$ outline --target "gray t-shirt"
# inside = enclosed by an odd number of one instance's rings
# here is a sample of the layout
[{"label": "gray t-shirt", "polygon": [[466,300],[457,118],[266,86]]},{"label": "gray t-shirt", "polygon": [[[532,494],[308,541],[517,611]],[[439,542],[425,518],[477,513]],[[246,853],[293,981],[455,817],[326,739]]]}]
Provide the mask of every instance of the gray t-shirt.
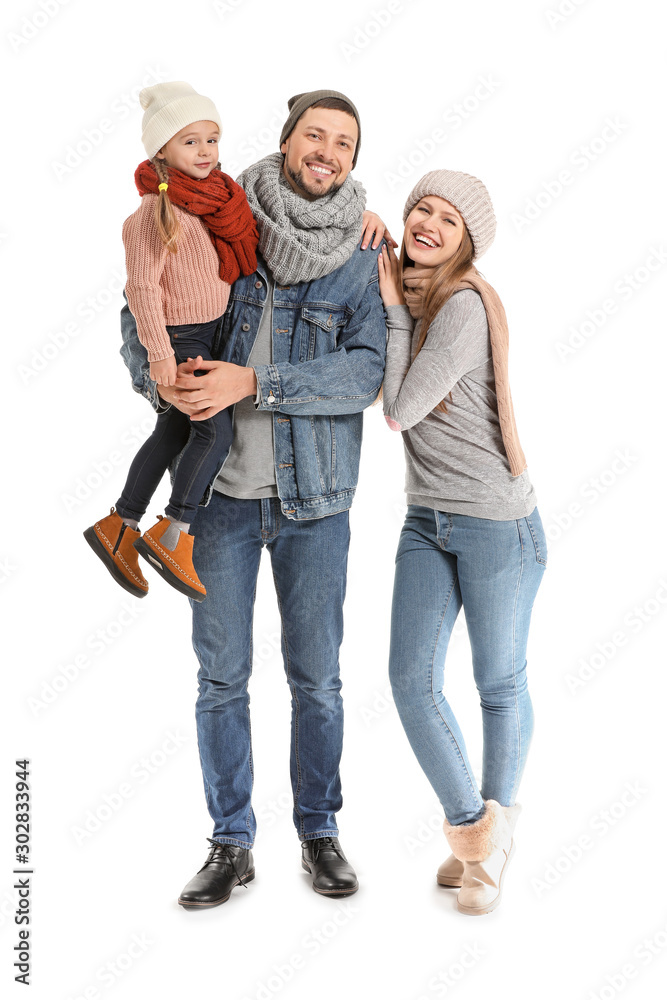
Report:
[{"label": "gray t-shirt", "polygon": [[[239,499],[253,499],[278,496],[276,483],[273,444],[273,412],[255,409],[253,397],[246,397],[235,404],[233,420],[233,442],[222,469],[215,480],[214,487],[219,492]],[[269,281],[265,303],[257,335],[248,360],[248,366],[270,364],[272,360],[273,280],[268,276]]]},{"label": "gray t-shirt", "polygon": [[[500,430],[488,324],[482,299],[476,291],[466,289],[453,294],[432,322],[422,349],[415,358],[422,320],[414,322],[406,306],[387,306],[389,340],[383,389],[384,413],[401,426],[406,455],[406,501],[439,510],[495,520],[519,519],[531,513],[537,500],[527,472],[512,478]],[[433,409],[445,398],[447,413]]]}]

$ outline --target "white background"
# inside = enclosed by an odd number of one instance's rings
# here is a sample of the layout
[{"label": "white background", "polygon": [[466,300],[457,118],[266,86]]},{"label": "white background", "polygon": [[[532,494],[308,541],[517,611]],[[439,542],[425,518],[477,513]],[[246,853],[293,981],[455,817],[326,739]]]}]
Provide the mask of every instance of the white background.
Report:
[{"label": "white background", "polygon": [[[445,3],[431,0],[320,3],[237,0],[147,3],[13,0],[2,12],[3,186],[0,221],[5,353],[1,566],[5,651],[0,795],[5,805],[0,846],[0,961],[3,982],[14,977],[13,760],[30,757],[33,805],[32,994],[36,998],[230,997],[236,1000],[377,995],[398,1000],[478,996],[495,988],[522,998],[656,997],[666,968],[667,916],[664,899],[664,625],[667,579],[664,515],[664,281],[667,238],[664,200],[664,33],[651,0]],[[396,237],[406,196],[424,171],[444,166],[481,176],[491,192],[499,222],[496,242],[479,267],[504,300],[511,330],[511,375],[518,425],[550,544],[549,567],[534,610],[528,669],[537,728],[519,800],[524,806],[502,907],[482,920],[457,913],[454,892],[435,887],[435,869],[447,853],[440,809],[408,746],[387,692],[387,653],[394,552],[404,512],[402,441],[389,432],[377,407],[366,412],[360,488],[354,505],[342,669],[346,713],[341,840],[360,877],[361,890],[346,903],[318,897],[303,871],[288,798],[289,699],[278,646],[279,622],[267,564],[263,565],[255,617],[256,663],[251,688],[256,778],[256,880],[216,910],[188,914],[175,903],[179,891],[205,860],[211,826],[205,807],[194,729],[195,674],[187,601],[152,577],[147,600],[126,598],[89,551],[81,532],[114,504],[136,446],[152,425],[151,408],[132,389],[118,352],[123,260],[120,224],[139,204],[132,174],[143,153],[138,89],[157,80],[184,79],[217,102],[223,120],[222,165],[231,174],[275,149],[290,95],[323,86],[346,91],[360,109],[364,136],[356,175]],[[447,688],[479,770],[481,726],[463,621],[459,623],[447,662]],[[163,509],[166,482],[151,513]]]}]

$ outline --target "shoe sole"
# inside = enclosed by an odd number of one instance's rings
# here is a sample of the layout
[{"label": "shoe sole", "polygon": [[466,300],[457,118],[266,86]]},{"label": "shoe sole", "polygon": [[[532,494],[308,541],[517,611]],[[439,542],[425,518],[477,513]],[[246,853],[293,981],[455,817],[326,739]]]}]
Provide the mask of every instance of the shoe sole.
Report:
[{"label": "shoe sole", "polygon": [[[359,887],[358,882],[353,888],[349,888],[338,890],[326,890],[316,887],[314,882],[312,886],[317,893],[332,897],[344,897],[355,893]],[[308,873],[312,875],[312,870],[305,860],[302,859],[302,866]]]},{"label": "shoe sole", "polygon": [[[457,899],[457,907],[460,912],[467,915],[484,915],[493,912],[501,902],[502,896],[502,888],[500,889],[498,895],[488,906],[476,908],[463,906]],[[502,869],[499,881],[499,885],[502,887],[502,883],[506,870],[515,850],[513,840],[505,862]]]},{"label": "shoe sole", "polygon": [[83,535],[90,546],[103,563],[114,579],[122,588],[137,597],[142,598],[146,596],[148,591],[140,588],[130,582],[118,568],[115,563],[107,548],[100,540],[95,530],[92,526],[84,530]]},{"label": "shoe sole", "polygon": [[190,901],[185,901],[180,898],[178,900],[179,905],[188,910],[200,910],[206,908],[211,908],[220,905],[229,899],[233,888],[251,881],[255,879],[255,870],[252,869],[240,879],[235,882],[227,895],[211,902],[197,903]]},{"label": "shoe sole", "polygon": [[158,552],[146,543],[144,539],[140,538],[133,544],[141,556],[149,562],[151,566],[161,572],[165,581],[178,591],[188,597],[198,602],[202,602],[206,596],[193,588],[176,576],[168,565],[161,558]]},{"label": "shoe sole", "polygon": [[436,877],[437,884],[444,887],[459,888],[462,886],[462,879],[448,879],[437,876]]}]

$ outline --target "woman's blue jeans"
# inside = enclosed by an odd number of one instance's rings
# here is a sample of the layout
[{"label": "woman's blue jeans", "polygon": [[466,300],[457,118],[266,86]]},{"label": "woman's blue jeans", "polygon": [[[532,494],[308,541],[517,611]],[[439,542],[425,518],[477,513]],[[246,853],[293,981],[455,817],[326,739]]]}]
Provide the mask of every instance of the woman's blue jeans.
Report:
[{"label": "woman's blue jeans", "polygon": [[[497,521],[438,511],[410,504],[398,546],[392,611],[390,673],[393,695],[404,729],[420,764],[444,808],[447,820],[453,825],[472,821],[483,815],[483,800],[493,798],[504,806],[514,805],[532,735],[533,712],[526,679],[526,650],[532,607],[547,562],[546,538],[537,508],[528,516],[515,520]],[[483,765],[481,791],[477,786],[455,715],[443,692],[445,658],[454,623],[463,605],[471,648],[474,678],[480,697],[483,728]]]},{"label": "woman's blue jeans", "polygon": [[199,660],[199,693],[196,705],[198,743],[208,809],[214,823],[213,840],[251,848],[257,828],[251,801],[253,774],[248,686],[252,665],[253,606],[262,547],[269,551],[282,625],[282,652],[292,703],[290,770],[294,804],[293,820],[301,840],[337,835],[336,814],[342,804],[339,770],[343,732],[343,711],[339,670],[339,649],[343,635],[343,609],[349,541],[348,511],[317,519],[291,520],[282,513],[279,498],[237,499],[214,492],[209,505],[198,509],[194,525],[194,562],[208,593],[205,602],[193,602],[193,644]]}]

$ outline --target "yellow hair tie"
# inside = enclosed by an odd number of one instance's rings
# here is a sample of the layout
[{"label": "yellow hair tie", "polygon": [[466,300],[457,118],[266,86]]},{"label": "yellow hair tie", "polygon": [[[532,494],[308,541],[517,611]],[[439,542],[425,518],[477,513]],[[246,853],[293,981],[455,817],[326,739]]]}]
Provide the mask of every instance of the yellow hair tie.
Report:
[{"label": "yellow hair tie", "polygon": [[166,191],[168,187],[168,184],[163,182],[158,185],[158,190],[161,191]]}]

